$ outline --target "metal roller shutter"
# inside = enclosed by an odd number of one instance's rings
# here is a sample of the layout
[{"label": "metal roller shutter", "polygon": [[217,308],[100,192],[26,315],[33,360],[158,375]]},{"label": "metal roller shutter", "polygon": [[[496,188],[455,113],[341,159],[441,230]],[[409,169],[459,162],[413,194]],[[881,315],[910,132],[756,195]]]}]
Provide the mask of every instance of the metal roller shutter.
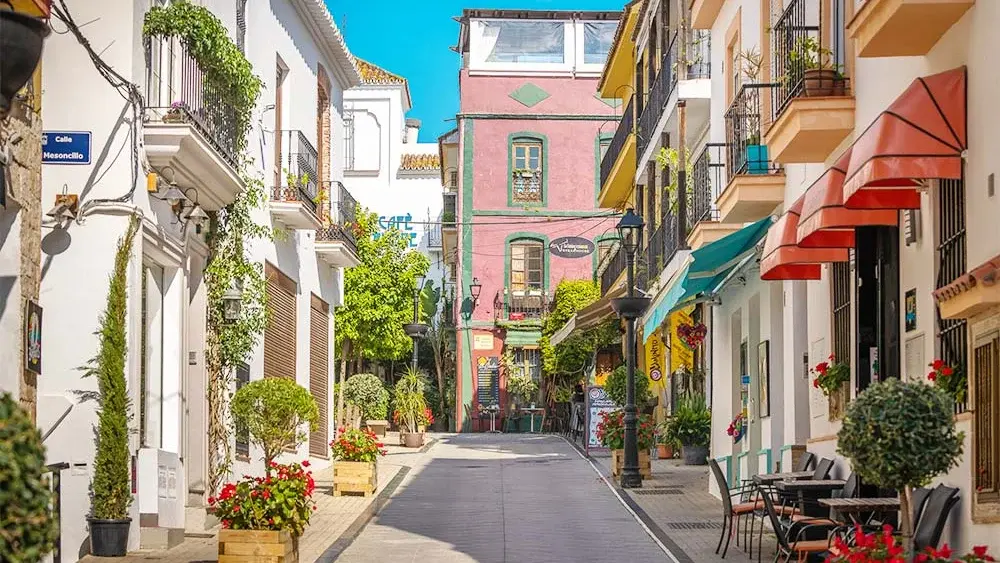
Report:
[{"label": "metal roller shutter", "polygon": [[285,378],[296,381],[296,283],[269,263],[265,263],[265,271],[267,282],[268,306],[269,319],[264,336],[264,376]]},{"label": "metal roller shutter", "polygon": [[329,305],[314,294],[311,296],[310,321],[310,391],[317,405],[319,414],[316,431],[311,432],[309,436],[309,454],[326,458],[330,452],[328,444],[328,405],[329,349]]}]

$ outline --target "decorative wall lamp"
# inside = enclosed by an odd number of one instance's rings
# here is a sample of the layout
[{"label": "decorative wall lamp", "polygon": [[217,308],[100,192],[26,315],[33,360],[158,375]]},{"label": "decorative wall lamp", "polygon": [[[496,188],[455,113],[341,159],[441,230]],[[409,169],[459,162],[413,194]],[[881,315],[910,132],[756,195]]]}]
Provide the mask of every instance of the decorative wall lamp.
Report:
[{"label": "decorative wall lamp", "polygon": [[[176,217],[181,220],[194,222],[197,234],[201,233],[202,228],[209,218],[207,214],[198,203],[198,191],[194,188],[181,188],[171,179],[167,179],[164,173],[163,178],[167,181],[167,188],[160,193],[160,187],[157,174],[153,173],[147,181],[147,187],[151,197],[169,203]],[[168,169],[173,173],[173,169],[168,166],[163,169],[163,173]],[[187,195],[193,192],[193,198]],[[184,210],[188,210],[187,215]]]},{"label": "decorative wall lamp", "polygon": [[477,277],[474,277],[469,287],[470,293],[473,303],[473,307],[478,306],[479,298],[481,294],[482,286],[479,281]]},{"label": "decorative wall lamp", "polygon": [[79,206],[79,198],[77,194],[67,194],[65,185],[64,184],[63,194],[56,194],[54,207],[47,212],[46,216],[54,219],[59,227],[63,227],[77,217]]},{"label": "decorative wall lamp", "polygon": [[243,294],[241,284],[234,279],[229,289],[222,295],[223,315],[226,322],[234,322],[240,319],[241,314]]},{"label": "decorative wall lamp", "polygon": [[42,19],[10,10],[0,9],[0,118],[10,110],[12,99],[29,80],[33,74],[41,57],[44,39],[51,32],[48,24]]}]

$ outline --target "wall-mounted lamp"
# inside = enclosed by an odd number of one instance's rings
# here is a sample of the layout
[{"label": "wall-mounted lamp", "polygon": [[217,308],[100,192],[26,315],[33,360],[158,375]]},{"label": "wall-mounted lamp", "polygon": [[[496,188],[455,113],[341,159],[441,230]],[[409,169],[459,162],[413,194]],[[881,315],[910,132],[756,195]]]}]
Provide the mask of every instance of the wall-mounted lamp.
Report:
[{"label": "wall-mounted lamp", "polygon": [[241,285],[238,281],[234,280],[229,289],[222,296],[224,319],[228,322],[234,322],[239,320],[241,313],[243,292],[242,291]]},{"label": "wall-mounted lamp", "polygon": [[474,277],[469,287],[470,293],[473,300],[473,306],[478,305],[479,298],[481,294],[482,286],[479,281],[477,277]]},{"label": "wall-mounted lamp", "polygon": [[[186,221],[192,221],[195,225],[196,233],[200,234],[203,227],[210,218],[206,212],[201,208],[198,202],[198,193],[196,189],[192,188],[188,188],[184,190],[185,201],[189,202],[189,206],[181,202],[178,217]],[[193,192],[194,197],[190,197],[186,194]],[[185,216],[184,213],[185,209],[189,210]]]},{"label": "wall-mounted lamp", "polygon": [[56,194],[54,207],[47,212],[46,216],[50,217],[55,220],[59,227],[64,226],[77,217],[79,206],[79,198],[77,194],[67,194],[65,185],[64,190],[62,194]]}]

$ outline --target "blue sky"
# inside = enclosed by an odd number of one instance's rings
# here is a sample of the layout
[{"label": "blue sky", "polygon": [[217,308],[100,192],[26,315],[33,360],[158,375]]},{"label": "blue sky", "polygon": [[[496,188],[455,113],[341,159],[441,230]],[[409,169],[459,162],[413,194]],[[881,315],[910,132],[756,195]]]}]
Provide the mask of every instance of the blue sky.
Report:
[{"label": "blue sky", "polygon": [[625,5],[624,0],[326,0],[331,13],[345,31],[349,47],[355,55],[408,79],[414,107],[407,115],[421,120],[420,142],[433,142],[441,134],[454,127],[454,117],[458,104],[458,90],[457,73],[460,66],[460,57],[449,48],[457,43],[459,25],[451,17],[461,15],[463,8],[506,8],[552,10],[619,10]]}]

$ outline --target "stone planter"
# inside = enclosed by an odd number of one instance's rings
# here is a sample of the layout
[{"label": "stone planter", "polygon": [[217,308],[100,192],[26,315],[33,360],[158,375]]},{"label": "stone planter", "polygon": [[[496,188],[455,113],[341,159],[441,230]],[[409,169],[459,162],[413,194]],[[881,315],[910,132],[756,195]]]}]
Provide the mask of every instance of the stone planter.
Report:
[{"label": "stone planter", "polygon": [[369,430],[377,436],[381,437],[385,437],[389,422],[385,420],[372,420],[366,422],[366,425]]},{"label": "stone planter", "polygon": [[334,473],[334,485],[333,496],[341,496],[345,493],[360,493],[366,497],[371,495],[377,490],[377,464],[372,462],[335,461],[333,465]]},{"label": "stone planter", "polygon": [[685,465],[707,465],[708,447],[706,446],[691,446],[685,445],[682,449],[683,456]]},{"label": "stone planter", "polygon": [[219,563],[244,563],[250,561],[257,563],[298,563],[298,540],[285,531],[251,530],[220,530],[218,538],[219,552],[218,559]]},{"label": "stone planter", "polygon": [[[645,479],[651,477],[651,463],[649,451],[640,449],[638,462],[640,475]],[[619,477],[623,471],[624,461],[624,450],[612,450],[612,477]]]},{"label": "stone planter", "polygon": [[421,448],[424,444],[424,434],[422,431],[417,433],[405,433],[401,434],[404,446],[408,448]]}]

